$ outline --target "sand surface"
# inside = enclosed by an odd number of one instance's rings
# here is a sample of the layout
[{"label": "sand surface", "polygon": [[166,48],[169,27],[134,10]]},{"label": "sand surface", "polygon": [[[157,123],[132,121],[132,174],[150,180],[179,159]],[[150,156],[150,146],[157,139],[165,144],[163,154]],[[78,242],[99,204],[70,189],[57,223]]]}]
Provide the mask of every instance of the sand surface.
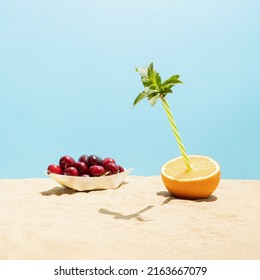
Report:
[{"label": "sand surface", "polygon": [[260,181],[234,180],[222,180],[219,186],[212,196],[205,200],[197,200],[193,201],[176,199],[169,194],[163,185],[159,176],[144,177],[140,176],[128,176],[125,184],[118,189],[100,191],[78,192],[60,186],[51,179],[0,179],[0,259],[26,260],[39,259],[62,259],[94,259],[98,260],[121,259],[146,260],[179,259],[220,259],[227,260],[250,259],[260,259]]}]

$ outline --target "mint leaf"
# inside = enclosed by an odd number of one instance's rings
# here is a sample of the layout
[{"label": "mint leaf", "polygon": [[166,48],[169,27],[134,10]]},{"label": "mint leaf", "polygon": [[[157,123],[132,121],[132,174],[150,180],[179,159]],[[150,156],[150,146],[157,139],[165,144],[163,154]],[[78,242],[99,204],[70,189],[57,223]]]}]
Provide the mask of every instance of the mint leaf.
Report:
[{"label": "mint leaf", "polygon": [[159,90],[161,86],[161,78],[158,72],[156,72],[153,68],[153,63],[151,63],[148,68],[147,70],[148,78],[150,79],[151,83],[155,85],[157,88]]},{"label": "mint leaf", "polygon": [[177,84],[182,84],[182,81],[179,80],[179,77],[181,76],[177,75],[173,75],[162,83],[162,87],[166,87],[166,85],[169,89],[170,88]]},{"label": "mint leaf", "polygon": [[133,105],[134,106],[139,102],[145,98],[147,97],[147,92],[144,91],[140,93],[135,99]]},{"label": "mint leaf", "polygon": [[154,71],[155,79],[156,83],[159,89],[160,87],[161,89],[161,78],[158,72]]},{"label": "mint leaf", "polygon": [[143,68],[139,67],[141,68],[136,68],[136,71],[139,72],[139,73],[141,77],[142,85],[143,83],[144,87],[150,86],[151,84],[151,82],[148,76],[148,72],[147,68]]},{"label": "mint leaf", "polygon": [[168,94],[168,93],[172,93],[173,92],[171,88],[166,86],[167,87],[163,87],[162,90],[162,94],[163,92],[164,96]]},{"label": "mint leaf", "polygon": [[158,92],[153,92],[155,93],[151,93],[147,96],[149,103],[153,106],[154,106],[160,97],[160,93]]}]

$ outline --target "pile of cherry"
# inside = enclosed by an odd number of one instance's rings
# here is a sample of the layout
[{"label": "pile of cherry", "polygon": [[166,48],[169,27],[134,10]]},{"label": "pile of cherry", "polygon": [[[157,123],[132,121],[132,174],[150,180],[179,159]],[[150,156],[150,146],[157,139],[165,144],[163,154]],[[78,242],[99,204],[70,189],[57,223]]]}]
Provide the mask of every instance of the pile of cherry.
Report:
[{"label": "pile of cherry", "polygon": [[122,172],[126,170],[120,165],[112,158],[108,157],[103,159],[96,155],[83,155],[79,157],[77,162],[72,156],[66,155],[61,157],[58,164],[50,164],[47,169],[47,174],[53,173],[63,175],[75,176],[90,177],[96,177],[113,175]]}]

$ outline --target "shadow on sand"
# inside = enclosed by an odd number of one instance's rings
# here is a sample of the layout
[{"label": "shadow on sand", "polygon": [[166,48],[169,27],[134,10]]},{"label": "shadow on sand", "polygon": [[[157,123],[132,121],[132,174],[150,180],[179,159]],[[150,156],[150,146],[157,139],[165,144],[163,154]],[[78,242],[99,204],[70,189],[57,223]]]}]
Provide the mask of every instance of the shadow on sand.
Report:
[{"label": "shadow on sand", "polygon": [[161,205],[167,204],[173,200],[187,200],[195,202],[213,202],[217,200],[217,197],[215,195],[211,195],[207,198],[203,199],[195,199],[191,200],[187,199],[183,199],[172,196],[168,191],[161,191],[156,193],[158,196],[162,196],[166,198],[162,204]]},{"label": "shadow on sand", "polygon": [[67,194],[67,195],[71,195],[77,193],[77,191],[69,188],[58,186],[60,187],[56,186],[58,187],[55,187],[51,189],[46,191],[43,191],[40,193],[44,196],[49,196],[54,195],[59,196]]},{"label": "shadow on sand", "polygon": [[142,222],[151,221],[148,219],[143,218],[140,214],[144,213],[145,212],[154,207],[155,206],[150,205],[139,211],[135,213],[127,215],[124,215],[118,212],[111,211],[106,209],[102,208],[99,209],[99,213],[109,215],[114,217],[112,218],[119,220],[117,219],[128,220],[135,219]]},{"label": "shadow on sand", "polygon": [[[101,191],[105,191],[105,189],[95,189],[91,190],[80,191],[63,186],[57,186],[51,189],[46,191],[42,191],[41,194],[44,196],[56,195],[57,196],[66,195],[64,194],[71,195],[77,193],[86,193],[94,191],[97,192]],[[125,181],[120,184],[117,189],[118,189],[124,185],[128,184],[128,182],[125,182]]]}]

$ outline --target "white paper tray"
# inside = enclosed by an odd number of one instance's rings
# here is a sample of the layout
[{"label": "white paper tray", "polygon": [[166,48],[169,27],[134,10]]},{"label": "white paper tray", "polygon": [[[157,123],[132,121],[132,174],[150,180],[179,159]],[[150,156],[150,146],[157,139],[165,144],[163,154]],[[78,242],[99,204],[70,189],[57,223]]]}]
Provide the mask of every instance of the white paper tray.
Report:
[{"label": "white paper tray", "polygon": [[114,175],[98,177],[83,177],[75,176],[61,175],[52,173],[48,174],[45,172],[47,175],[57,182],[63,186],[80,191],[97,190],[111,189],[115,189],[119,187],[123,182],[125,178],[129,175],[133,168],[126,170],[125,171]]}]

